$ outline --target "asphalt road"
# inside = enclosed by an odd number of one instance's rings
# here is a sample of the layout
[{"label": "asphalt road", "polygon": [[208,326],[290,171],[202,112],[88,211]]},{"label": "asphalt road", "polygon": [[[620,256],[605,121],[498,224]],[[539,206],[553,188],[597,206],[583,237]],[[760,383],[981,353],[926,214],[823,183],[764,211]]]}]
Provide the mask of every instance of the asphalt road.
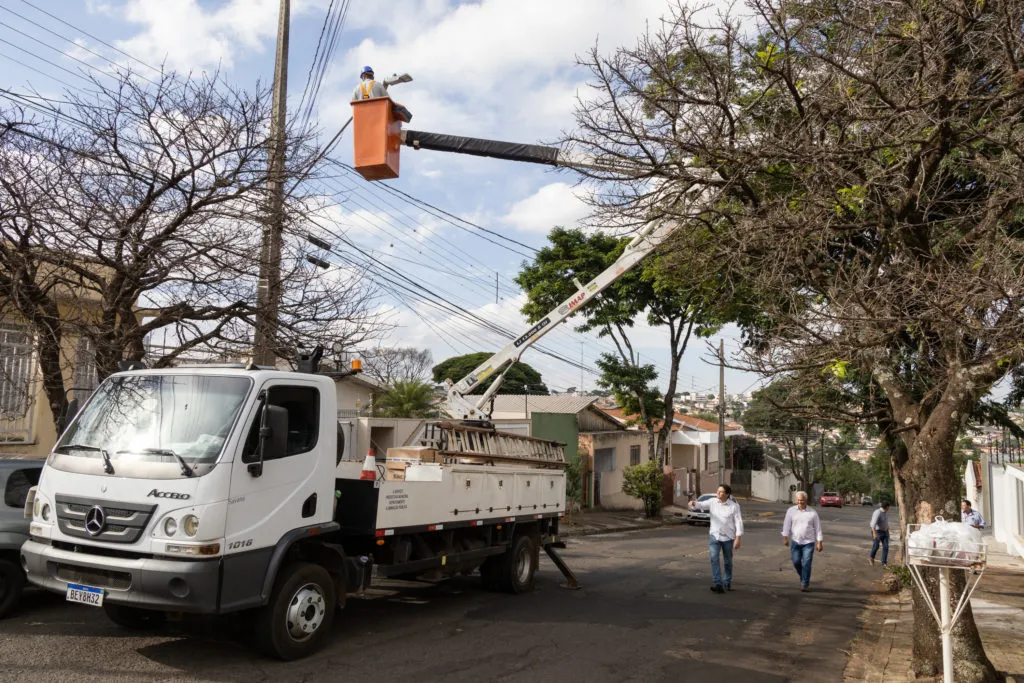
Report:
[{"label": "asphalt road", "polygon": [[[710,592],[706,527],[674,526],[571,540],[564,554],[585,587],[577,592],[560,588],[562,577],[544,556],[534,593],[513,596],[484,592],[475,576],[434,584],[403,583],[375,589],[369,599],[352,600],[337,617],[330,646],[313,658],[287,664],[262,658],[248,643],[245,623],[235,618],[168,624],[158,632],[141,635],[122,630],[108,622],[100,610],[65,604],[60,596],[30,593],[17,613],[0,623],[0,681],[272,681],[491,681],[686,681],[744,683],[787,681],[840,681],[870,581],[881,573],[867,564],[869,507],[850,507],[822,511],[826,552],[815,556],[812,592],[802,593],[780,537],[783,506],[748,505],[745,540],[735,558],[734,592],[721,595]],[[777,509],[775,516],[757,517],[758,511]]]}]

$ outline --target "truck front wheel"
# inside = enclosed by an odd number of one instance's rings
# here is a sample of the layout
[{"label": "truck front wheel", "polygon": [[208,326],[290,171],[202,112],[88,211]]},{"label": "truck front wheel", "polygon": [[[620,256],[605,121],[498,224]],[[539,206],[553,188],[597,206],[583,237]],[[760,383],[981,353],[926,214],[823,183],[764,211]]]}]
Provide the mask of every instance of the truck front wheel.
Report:
[{"label": "truck front wheel", "polygon": [[318,565],[306,563],[294,563],[283,568],[279,574],[269,603],[259,610],[256,622],[256,636],[261,650],[267,654],[286,661],[308,656],[320,648],[329,634],[333,623],[336,601],[334,581],[326,570]]},{"label": "truck front wheel", "polygon": [[488,558],[480,569],[484,585],[489,589],[519,594],[532,590],[538,562],[538,549],[531,537],[527,535],[520,535],[514,539],[509,550],[504,554]]}]

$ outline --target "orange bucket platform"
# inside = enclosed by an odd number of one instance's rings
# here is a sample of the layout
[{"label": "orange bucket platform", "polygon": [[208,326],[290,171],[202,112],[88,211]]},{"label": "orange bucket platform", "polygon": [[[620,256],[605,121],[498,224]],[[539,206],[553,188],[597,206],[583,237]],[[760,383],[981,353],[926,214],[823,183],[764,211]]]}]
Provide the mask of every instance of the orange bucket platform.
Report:
[{"label": "orange bucket platform", "polygon": [[399,170],[401,121],[396,118],[393,112],[393,101],[388,97],[352,101],[353,115],[354,155],[354,167],[364,178],[371,181],[398,178]]}]

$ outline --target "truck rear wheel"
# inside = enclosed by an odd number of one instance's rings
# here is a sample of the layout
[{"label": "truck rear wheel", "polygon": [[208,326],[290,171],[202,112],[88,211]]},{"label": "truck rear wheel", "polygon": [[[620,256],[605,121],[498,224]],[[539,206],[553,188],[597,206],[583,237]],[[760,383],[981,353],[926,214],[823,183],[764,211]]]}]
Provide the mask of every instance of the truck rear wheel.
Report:
[{"label": "truck rear wheel", "polygon": [[269,603],[259,610],[256,622],[256,637],[261,650],[268,655],[287,661],[308,656],[320,648],[329,634],[333,623],[336,601],[334,581],[326,570],[318,565],[307,563],[295,563],[286,566],[280,571]]},{"label": "truck rear wheel", "polygon": [[491,590],[495,590],[517,594],[525,593],[533,589],[538,560],[538,549],[532,538],[526,534],[515,537],[507,553],[486,559],[480,570],[484,586]]},{"label": "truck rear wheel", "polygon": [[134,607],[104,603],[103,609],[108,618],[117,625],[130,630],[146,630],[156,628],[166,620],[166,613],[159,611],[148,610]]},{"label": "truck rear wheel", "polygon": [[14,606],[17,602],[25,584],[25,577],[21,568],[14,562],[4,559],[0,559],[0,617],[5,616]]}]

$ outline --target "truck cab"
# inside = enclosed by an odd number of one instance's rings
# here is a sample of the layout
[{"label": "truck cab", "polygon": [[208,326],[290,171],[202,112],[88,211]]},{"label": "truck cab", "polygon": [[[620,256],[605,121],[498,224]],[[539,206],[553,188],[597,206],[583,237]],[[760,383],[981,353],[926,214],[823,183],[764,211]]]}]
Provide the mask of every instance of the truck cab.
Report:
[{"label": "truck cab", "polygon": [[118,608],[137,606],[186,612],[214,613],[258,605],[274,552],[299,532],[332,526],[336,437],[335,388],[331,379],[314,375],[264,370],[186,368],[122,373],[108,377],[74,419],[48,457],[43,479],[34,492],[30,538],[20,552],[31,583],[63,592],[73,601],[105,606],[115,619],[131,612]]}]

